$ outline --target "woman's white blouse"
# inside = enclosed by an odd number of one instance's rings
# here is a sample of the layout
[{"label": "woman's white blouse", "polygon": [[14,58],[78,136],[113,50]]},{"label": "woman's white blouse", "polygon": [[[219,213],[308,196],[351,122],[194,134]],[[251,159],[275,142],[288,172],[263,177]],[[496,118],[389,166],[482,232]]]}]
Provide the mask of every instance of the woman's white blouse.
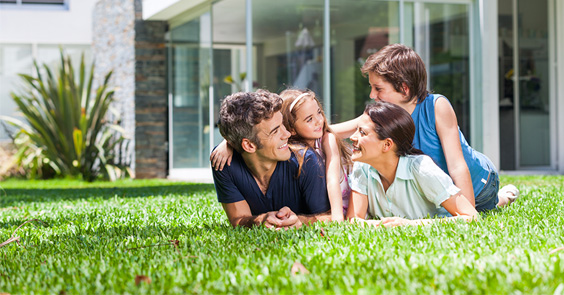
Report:
[{"label": "woman's white blouse", "polygon": [[440,215],[439,209],[443,202],[460,191],[454,184],[451,178],[435,164],[431,158],[425,155],[411,155],[400,157],[396,173],[395,179],[386,192],[384,191],[380,176],[377,170],[368,164],[359,162],[354,163],[353,170],[349,177],[349,183],[352,190],[368,197],[368,217],[377,218],[397,216],[409,219],[416,219]]}]

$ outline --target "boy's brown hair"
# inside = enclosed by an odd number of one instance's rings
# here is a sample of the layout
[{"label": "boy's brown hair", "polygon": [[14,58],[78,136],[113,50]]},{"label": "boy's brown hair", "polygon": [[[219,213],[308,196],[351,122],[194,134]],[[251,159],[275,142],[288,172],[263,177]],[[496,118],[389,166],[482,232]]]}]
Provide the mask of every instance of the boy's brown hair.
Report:
[{"label": "boy's brown hair", "polygon": [[417,102],[421,102],[428,95],[427,84],[427,75],[425,66],[419,55],[413,49],[401,44],[390,44],[368,57],[365,63],[361,68],[361,72],[366,75],[370,73],[376,74],[391,84],[397,92],[407,95],[404,90],[403,83],[409,88],[409,95],[407,98],[407,102],[417,99]]}]

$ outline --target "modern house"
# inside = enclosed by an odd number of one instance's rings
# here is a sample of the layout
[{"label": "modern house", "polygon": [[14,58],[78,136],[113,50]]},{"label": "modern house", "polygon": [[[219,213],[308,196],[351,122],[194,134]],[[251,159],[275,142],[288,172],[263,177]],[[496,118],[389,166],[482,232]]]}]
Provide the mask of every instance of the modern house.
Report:
[{"label": "modern house", "polygon": [[[429,77],[428,89],[448,96],[457,113],[460,127],[473,147],[489,156],[501,171],[523,173],[564,173],[564,115],[564,66],[564,2],[556,0],[223,0],[98,0],[93,20],[93,54],[97,61],[103,61],[102,70],[112,69],[117,72],[114,81],[122,93],[116,93],[135,144],[135,170],[138,177],[166,177],[199,181],[212,179],[208,159],[211,149],[221,140],[216,123],[221,100],[231,92],[261,88],[277,92],[289,87],[310,88],[318,94],[333,123],[348,120],[360,114],[369,98],[368,82],[359,69],[368,55],[391,43],[403,43],[415,49],[426,63]],[[6,21],[0,18],[3,29]],[[16,0],[19,5],[26,0]]]},{"label": "modern house", "polygon": [[[92,26],[92,10],[96,0],[82,0],[78,1],[64,0],[0,0],[0,115],[15,116],[16,106],[11,99],[10,93],[18,90],[21,83],[18,73],[32,74],[33,68],[33,59],[37,60],[39,64],[49,64],[58,63],[60,59],[60,47],[64,48],[65,52],[78,60],[83,52],[87,60],[91,60]],[[10,141],[9,137],[4,127],[0,125],[0,142]]]}]

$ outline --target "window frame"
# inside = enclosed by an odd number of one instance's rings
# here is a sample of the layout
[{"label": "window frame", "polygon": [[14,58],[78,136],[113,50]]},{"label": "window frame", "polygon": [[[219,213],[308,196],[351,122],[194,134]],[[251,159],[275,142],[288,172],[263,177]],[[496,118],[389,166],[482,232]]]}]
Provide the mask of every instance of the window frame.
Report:
[{"label": "window frame", "polygon": [[0,9],[26,10],[69,10],[69,0],[61,0],[62,4],[52,3],[26,3],[23,1],[32,1],[30,0],[13,0],[15,3],[0,3]]}]

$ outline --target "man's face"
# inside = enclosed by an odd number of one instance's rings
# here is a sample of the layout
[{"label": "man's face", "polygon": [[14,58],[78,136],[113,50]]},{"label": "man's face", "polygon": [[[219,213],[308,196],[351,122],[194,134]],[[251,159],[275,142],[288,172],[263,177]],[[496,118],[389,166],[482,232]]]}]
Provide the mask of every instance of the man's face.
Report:
[{"label": "man's face", "polygon": [[269,119],[263,121],[255,126],[255,130],[262,146],[261,148],[256,150],[256,154],[264,161],[285,161],[289,159],[291,155],[291,151],[289,150],[287,142],[291,134],[286,129],[283,124],[282,112],[278,111]]}]

